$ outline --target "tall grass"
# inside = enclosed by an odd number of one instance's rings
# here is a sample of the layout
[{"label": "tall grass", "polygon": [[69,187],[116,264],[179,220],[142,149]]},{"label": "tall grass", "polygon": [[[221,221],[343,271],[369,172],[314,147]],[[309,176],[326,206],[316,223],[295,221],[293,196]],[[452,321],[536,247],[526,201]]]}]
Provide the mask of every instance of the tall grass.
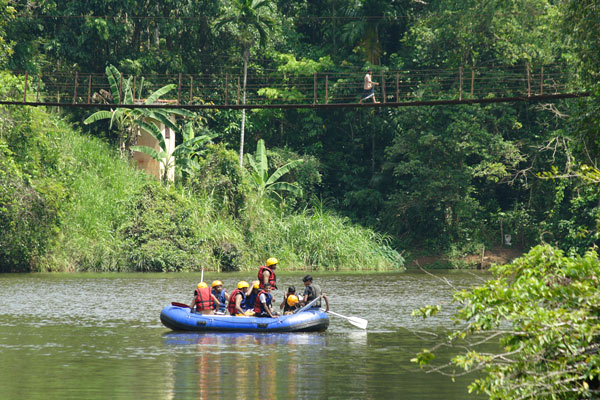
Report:
[{"label": "tall grass", "polygon": [[255,207],[253,219],[249,222],[252,227],[249,231],[250,241],[262,260],[273,255],[281,260],[280,269],[302,269],[336,271],[341,270],[385,270],[402,269],[405,261],[395,250],[391,248],[386,237],[367,228],[353,224],[347,219],[320,208],[308,209],[298,213],[290,213],[263,205]]},{"label": "tall grass", "polygon": [[389,246],[385,237],[319,207],[294,213],[250,193],[243,207],[232,212],[208,192],[195,193],[184,187],[165,187],[121,159],[115,149],[99,139],[80,134],[56,118],[57,129],[53,134],[61,154],[51,175],[66,186],[69,192],[57,236],[40,266],[43,271],[173,271],[255,269],[271,256],[281,259],[280,269],[341,270],[388,270],[402,268],[402,257]]},{"label": "tall grass", "polygon": [[88,270],[103,271],[124,269],[121,257],[121,245],[122,239],[118,233],[119,225],[128,218],[126,205],[129,198],[151,179],[130,166],[106,143],[96,138],[85,136],[71,130],[67,130],[58,139],[63,152],[59,164],[59,178],[65,180],[70,189],[69,203],[66,208],[62,223],[62,228],[53,253],[49,255],[46,269],[75,271]]}]

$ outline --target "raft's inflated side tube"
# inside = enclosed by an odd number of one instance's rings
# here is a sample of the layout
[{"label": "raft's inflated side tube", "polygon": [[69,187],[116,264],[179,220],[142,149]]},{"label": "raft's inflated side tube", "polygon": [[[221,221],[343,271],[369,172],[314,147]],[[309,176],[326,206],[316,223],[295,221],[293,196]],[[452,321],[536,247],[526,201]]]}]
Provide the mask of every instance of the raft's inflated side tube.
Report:
[{"label": "raft's inflated side tube", "polygon": [[329,324],[328,315],[318,309],[311,309],[301,312],[276,318],[240,317],[225,315],[207,315],[192,313],[190,308],[181,307],[170,305],[163,309],[160,316],[161,321],[166,327],[176,331],[227,332],[300,332],[325,331]]}]

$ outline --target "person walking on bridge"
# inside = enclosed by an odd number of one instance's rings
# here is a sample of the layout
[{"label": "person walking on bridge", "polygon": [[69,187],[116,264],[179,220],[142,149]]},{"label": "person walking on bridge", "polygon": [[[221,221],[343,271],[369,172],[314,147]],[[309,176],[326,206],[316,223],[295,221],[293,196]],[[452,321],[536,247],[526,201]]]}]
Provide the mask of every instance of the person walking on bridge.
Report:
[{"label": "person walking on bridge", "polygon": [[374,86],[379,85],[377,82],[372,82],[372,70],[373,69],[369,68],[364,78],[363,92],[359,103],[362,104],[363,100],[368,100],[366,99],[372,98],[374,103],[378,103],[375,98],[374,90]]}]

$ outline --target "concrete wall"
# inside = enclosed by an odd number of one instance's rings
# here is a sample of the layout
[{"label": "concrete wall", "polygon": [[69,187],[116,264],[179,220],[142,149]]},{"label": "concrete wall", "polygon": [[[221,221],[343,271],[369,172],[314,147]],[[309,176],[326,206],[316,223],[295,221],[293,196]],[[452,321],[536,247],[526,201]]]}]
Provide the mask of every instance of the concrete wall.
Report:
[{"label": "concrete wall", "polygon": [[[145,171],[160,180],[164,173],[164,164],[141,152],[133,152],[133,158],[135,161],[138,168]],[[169,128],[165,127],[163,123],[157,123],[160,129],[164,139],[171,164],[167,173],[167,179],[172,182],[174,181],[175,168],[174,167],[174,161],[171,156],[175,148],[175,133]],[[150,134],[144,130],[140,130],[140,135],[138,136],[137,145],[150,147],[159,152],[161,151],[158,141]]]}]

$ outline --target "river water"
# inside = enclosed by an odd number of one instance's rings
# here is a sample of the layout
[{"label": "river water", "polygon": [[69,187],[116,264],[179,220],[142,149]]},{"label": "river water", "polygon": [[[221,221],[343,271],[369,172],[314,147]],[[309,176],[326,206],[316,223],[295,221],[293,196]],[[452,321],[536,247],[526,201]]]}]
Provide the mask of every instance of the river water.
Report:
[{"label": "river water", "polygon": [[[424,373],[409,361],[421,349],[434,343],[430,337],[417,332],[423,330],[440,333],[454,326],[450,316],[453,310],[451,285],[458,289],[471,287],[487,277],[485,273],[450,271],[435,271],[437,278],[420,272],[385,274],[313,275],[330,299],[331,309],[341,314],[369,319],[367,331],[358,329],[339,317],[331,316],[329,329],[324,333],[267,334],[219,333],[176,333],[162,326],[159,319],[160,310],[172,301],[189,303],[200,274],[58,274],[0,275],[0,399],[285,399],[451,399],[482,398],[467,393],[466,386],[473,377],[453,381],[445,376]],[[425,320],[412,318],[411,310],[427,304],[444,304],[440,317]],[[278,274],[279,291],[273,291],[278,305],[288,284],[302,289],[301,274]],[[205,280],[221,279],[230,292],[239,279],[250,280],[250,275],[206,273]]]}]

